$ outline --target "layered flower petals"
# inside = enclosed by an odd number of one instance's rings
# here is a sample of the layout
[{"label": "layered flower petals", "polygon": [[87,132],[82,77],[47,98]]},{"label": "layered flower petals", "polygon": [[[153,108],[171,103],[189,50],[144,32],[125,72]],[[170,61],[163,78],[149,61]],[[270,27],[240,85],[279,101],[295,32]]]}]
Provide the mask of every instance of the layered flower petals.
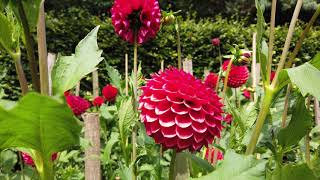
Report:
[{"label": "layered flower petals", "polygon": [[203,147],[210,145],[216,136],[220,136],[220,132],[223,128],[221,124],[223,112],[222,108],[224,104],[220,103],[220,99],[212,89],[205,86],[202,82],[191,75],[175,68],[170,68],[163,72],[161,71],[157,74],[151,75],[152,79],[148,80],[146,85],[142,89],[142,94],[139,100],[139,109],[142,111],[140,117],[146,128],[147,134],[154,138],[155,142],[164,146],[164,148],[171,148],[180,151],[184,150],[197,151]]},{"label": "layered flower petals", "polygon": [[[240,87],[246,83],[249,78],[249,72],[248,67],[244,65],[245,66],[239,66],[233,65],[232,64],[231,69],[229,74],[228,83],[227,85],[232,88],[236,88]],[[228,61],[224,61],[223,66],[223,70],[226,71],[230,60],[226,60]]]}]

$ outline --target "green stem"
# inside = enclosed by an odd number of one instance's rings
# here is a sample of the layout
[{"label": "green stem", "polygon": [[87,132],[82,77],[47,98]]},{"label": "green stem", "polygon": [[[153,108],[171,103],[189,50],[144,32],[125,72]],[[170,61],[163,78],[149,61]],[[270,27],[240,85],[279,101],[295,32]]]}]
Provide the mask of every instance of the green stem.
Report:
[{"label": "green stem", "polygon": [[[134,87],[133,85],[134,93],[133,106],[136,112],[137,110],[137,102],[138,90],[137,92],[138,86],[138,77],[137,73],[138,63],[138,48],[137,35],[135,35],[134,42]],[[132,162],[134,162],[136,160],[137,156],[136,148],[137,140],[137,126],[134,126],[132,133]],[[136,178],[136,173],[135,166],[134,164],[133,171],[133,180],[137,179]]]},{"label": "green stem", "polygon": [[171,158],[170,167],[169,176],[169,180],[174,180],[175,176],[174,178],[175,172],[174,174],[175,168],[175,164],[176,154],[176,150],[173,150],[173,153]]},{"label": "green stem", "polygon": [[21,175],[23,180],[25,180],[24,168],[23,159],[21,153],[22,152],[18,152],[19,162],[21,170]]},{"label": "green stem", "polygon": [[24,71],[22,66],[21,59],[21,54],[19,51],[18,53],[12,54],[11,55],[14,60],[15,64],[15,67],[17,75],[21,89],[22,95],[25,95],[28,91],[28,85]]},{"label": "green stem", "polygon": [[269,112],[272,102],[274,94],[274,90],[267,87],[266,90],[265,95],[263,99],[262,103],[256,124],[254,129],[249,143],[247,147],[246,154],[247,155],[253,154],[255,150],[256,144],[258,140],[263,126],[266,118]]},{"label": "green stem", "polygon": [[269,86],[270,82],[270,77],[271,71],[272,59],[274,43],[275,26],[276,8],[277,0],[272,0],[272,4],[271,21],[269,41],[268,55],[267,70],[267,83]]},{"label": "green stem", "polygon": [[190,174],[188,158],[187,157],[183,152],[180,152],[176,154],[175,158],[174,175],[174,180],[185,180],[190,178]]},{"label": "green stem", "polygon": [[30,30],[30,26],[29,26],[25,11],[21,0],[17,0],[17,2],[18,10],[21,21],[22,24],[25,37],[25,42],[29,63],[31,74],[32,81],[34,88],[37,92],[40,92],[40,85],[37,68],[36,60],[35,56],[34,43]]},{"label": "green stem", "polygon": [[40,180],[54,180],[54,174],[53,163],[51,159],[51,156],[47,158],[43,159],[43,158],[39,152],[35,151],[33,153],[34,157],[34,161],[36,166],[37,171],[39,175]]},{"label": "green stem", "polygon": [[228,80],[232,65],[233,61],[233,59],[231,59],[228,65],[225,78],[224,81],[224,85],[222,94],[222,98],[225,99],[226,93],[228,87],[227,83],[228,85]]},{"label": "green stem", "polygon": [[182,68],[182,64],[181,51],[181,44],[180,29],[180,24],[178,18],[176,20],[176,24],[177,40],[177,49],[178,53],[177,51],[178,55],[178,69],[181,69]]}]

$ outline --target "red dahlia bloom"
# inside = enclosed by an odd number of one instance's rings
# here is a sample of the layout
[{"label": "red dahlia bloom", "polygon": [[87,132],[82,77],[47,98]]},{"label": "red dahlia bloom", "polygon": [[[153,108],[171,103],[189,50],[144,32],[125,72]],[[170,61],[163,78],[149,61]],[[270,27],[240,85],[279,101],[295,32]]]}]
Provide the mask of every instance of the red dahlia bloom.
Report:
[{"label": "red dahlia bloom", "polygon": [[[247,81],[249,77],[249,71],[247,67],[248,66],[237,66],[233,64],[232,63],[231,69],[229,74],[228,83],[227,85],[232,88],[237,88],[245,84]],[[226,60],[228,61],[224,61],[223,66],[223,70],[226,71],[230,60]]]},{"label": "red dahlia bloom", "polygon": [[104,97],[107,101],[111,102],[115,101],[116,97],[118,93],[118,89],[110,84],[108,85],[107,85],[103,88],[102,93]]},{"label": "red dahlia bloom", "polygon": [[223,128],[221,124],[224,119],[222,115],[223,113],[221,99],[211,88],[207,88],[202,82],[190,74],[174,68],[171,68],[157,74],[153,74],[152,79],[148,80],[145,86],[141,88],[143,92],[140,98],[139,109],[142,111],[140,117],[146,128],[146,131],[149,136],[153,137],[156,143],[161,144],[166,148],[176,149],[178,151],[189,149],[191,151],[198,151],[202,147],[212,143],[215,137],[220,137],[220,133]]},{"label": "red dahlia bloom", "polygon": [[220,46],[220,42],[221,43],[219,38],[216,38],[212,39],[212,42],[213,46]]},{"label": "red dahlia bloom", "polygon": [[225,120],[227,124],[231,124],[233,120],[233,116],[231,114],[227,114],[225,118]]},{"label": "red dahlia bloom", "polygon": [[271,71],[270,77],[270,81],[273,81],[274,78],[276,73],[275,71]]},{"label": "red dahlia bloom", "polygon": [[[209,161],[207,162],[214,163],[214,155],[215,151],[219,151],[218,152],[217,160],[223,160],[223,158],[224,158],[222,153],[219,149],[211,148],[207,148],[205,154],[205,158]],[[209,160],[209,154],[211,154],[211,155]]]},{"label": "red dahlia bloom", "polygon": [[78,96],[75,96],[70,94],[66,96],[66,101],[68,105],[72,110],[75,115],[78,116],[84,113],[85,111],[86,113],[86,110],[90,108],[90,103],[86,100]]},{"label": "red dahlia bloom", "polygon": [[247,99],[250,100],[251,96],[251,92],[248,90],[246,89],[244,90],[242,95]]},{"label": "red dahlia bloom", "polygon": [[[22,152],[21,151],[22,158],[25,164],[29,165],[30,166],[35,166],[34,162],[32,158],[29,154]],[[55,161],[57,158],[57,153],[52,154],[52,158],[51,156],[52,161]]]},{"label": "red dahlia bloom", "polygon": [[204,84],[208,87],[214,90],[216,87],[218,83],[218,78],[219,78],[217,74],[213,73],[210,73],[206,78]]},{"label": "red dahlia bloom", "polygon": [[112,23],[114,27],[116,33],[122,38],[130,43],[134,43],[134,36],[137,35],[137,43],[141,44],[155,37],[160,28],[161,22],[161,13],[158,1],[156,0],[115,0],[114,4],[111,10],[112,18]]},{"label": "red dahlia bloom", "polygon": [[105,101],[104,97],[99,96],[95,98],[93,102],[93,105],[99,107],[105,102]]}]

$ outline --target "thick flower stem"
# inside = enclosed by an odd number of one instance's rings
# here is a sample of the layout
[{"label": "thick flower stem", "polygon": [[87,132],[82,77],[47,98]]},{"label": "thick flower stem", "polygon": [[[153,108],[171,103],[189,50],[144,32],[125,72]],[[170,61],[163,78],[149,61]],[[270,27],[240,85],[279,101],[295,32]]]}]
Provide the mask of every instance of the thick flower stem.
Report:
[{"label": "thick flower stem", "polygon": [[171,158],[170,167],[169,176],[169,180],[174,180],[175,176],[174,178],[175,172],[175,163],[176,155],[176,151],[174,148],[173,151]]},{"label": "thick flower stem", "polygon": [[21,0],[18,0],[17,3],[18,10],[21,21],[22,24],[25,37],[25,42],[29,63],[31,74],[32,81],[35,91],[40,92],[40,83],[38,75],[37,66],[35,55],[34,44],[30,30],[30,26],[29,26],[25,11]]},{"label": "thick flower stem", "polygon": [[[137,110],[137,102],[138,90],[137,92],[138,86],[138,77],[137,73],[138,63],[138,48],[137,37],[135,34],[134,43],[134,83],[133,87],[134,93],[133,106],[136,112]],[[136,148],[137,140],[137,126],[135,126],[133,127],[132,136],[132,162],[134,162],[136,160],[137,156]],[[135,169],[135,165],[133,168],[133,180],[137,179],[136,178],[136,173],[135,175],[136,170]]]},{"label": "thick flower stem", "polygon": [[233,59],[231,59],[228,65],[225,78],[224,81],[224,85],[222,94],[222,98],[225,99],[226,93],[228,86],[228,82],[229,76],[231,69],[233,61]]},{"label": "thick flower stem", "polygon": [[22,95],[25,95],[28,91],[28,86],[26,78],[22,65],[21,60],[21,55],[19,51],[18,53],[10,55],[13,57],[15,64],[16,71],[18,79],[20,84]]},{"label": "thick flower stem", "polygon": [[178,61],[178,69],[181,69],[182,68],[182,64],[181,49],[181,44],[180,29],[180,24],[178,18],[176,20],[176,24],[177,40],[177,45]]},{"label": "thick flower stem", "polygon": [[180,152],[178,154],[177,152],[175,158],[174,173],[173,180],[184,180],[189,179],[190,175],[189,166],[188,158],[187,157],[184,153]]},{"label": "thick flower stem", "polygon": [[274,91],[268,87],[267,89],[266,87],[265,95],[263,99],[262,103],[256,124],[252,135],[249,143],[247,147],[246,154],[247,155],[253,154],[253,153],[255,150],[256,144],[258,140],[263,126],[266,118],[269,112],[272,102],[274,94]]}]

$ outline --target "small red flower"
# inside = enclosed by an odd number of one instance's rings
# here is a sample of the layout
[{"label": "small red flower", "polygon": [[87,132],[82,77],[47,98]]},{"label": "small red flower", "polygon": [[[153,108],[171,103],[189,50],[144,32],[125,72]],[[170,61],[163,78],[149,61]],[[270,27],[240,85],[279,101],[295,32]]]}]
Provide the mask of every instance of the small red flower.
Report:
[{"label": "small red flower", "polygon": [[242,94],[246,99],[250,100],[251,96],[251,92],[249,90],[245,89]]},{"label": "small red flower", "polygon": [[103,88],[102,93],[104,97],[107,101],[111,102],[115,101],[116,97],[118,93],[118,89],[110,84],[108,85],[107,85]]},{"label": "small red flower", "polygon": [[[233,64],[232,63],[230,72],[229,74],[228,83],[227,85],[232,88],[237,88],[245,84],[249,78],[249,71],[247,67],[248,66],[237,66]],[[225,60],[223,64],[223,70],[226,71],[230,60]]]},{"label": "small red flower", "polygon": [[225,118],[225,122],[228,124],[231,124],[233,120],[233,116],[231,114],[227,114]]},{"label": "small red flower", "polygon": [[217,74],[213,73],[210,73],[206,78],[204,84],[208,87],[214,90],[215,90],[215,89],[218,84],[218,78],[219,78]]},{"label": "small red flower", "polygon": [[270,77],[270,81],[273,81],[274,78],[276,73],[275,71],[271,71]]},{"label": "small red flower", "polygon": [[116,33],[122,38],[130,43],[134,43],[134,36],[137,35],[137,43],[141,44],[155,37],[157,33],[160,29],[161,21],[161,13],[158,0],[115,0],[113,6],[111,10],[112,17],[112,23],[114,27]]},{"label": "small red flower", "polygon": [[105,102],[105,101],[104,97],[99,96],[95,98],[93,102],[93,105],[99,107]]},{"label": "small red flower", "polygon": [[[205,153],[205,157],[211,164],[214,163],[214,157],[215,151],[218,151],[217,158],[218,162],[219,160],[223,160],[224,156],[223,158],[223,154],[219,149],[211,148],[207,148]],[[210,160],[209,158],[209,154],[211,154]]]},{"label": "small red flower", "polygon": [[90,103],[86,100],[78,96],[75,96],[70,94],[66,96],[66,101],[68,105],[72,110],[75,115],[78,116],[84,113],[85,111],[86,113],[86,110],[90,108]]},{"label": "small red flower", "polygon": [[184,150],[197,151],[202,147],[212,143],[215,137],[220,137],[220,133],[223,128],[222,123],[223,119],[223,105],[220,101],[221,99],[211,88],[207,88],[202,82],[190,74],[174,68],[171,68],[157,74],[151,75],[152,79],[148,80],[145,86],[141,88],[143,91],[139,101],[139,108],[141,111],[140,117],[146,128],[146,131],[149,136],[153,137],[156,143],[161,144],[166,148],[180,151]]},{"label": "small red flower", "polygon": [[[29,154],[22,152],[21,151],[22,158],[25,164],[29,165],[30,166],[35,166],[34,162],[32,158]],[[57,158],[57,153],[52,154],[52,158],[51,156],[52,161],[55,161]]]},{"label": "small red flower", "polygon": [[213,46],[220,46],[220,42],[221,43],[219,38],[213,38],[212,41]]}]

